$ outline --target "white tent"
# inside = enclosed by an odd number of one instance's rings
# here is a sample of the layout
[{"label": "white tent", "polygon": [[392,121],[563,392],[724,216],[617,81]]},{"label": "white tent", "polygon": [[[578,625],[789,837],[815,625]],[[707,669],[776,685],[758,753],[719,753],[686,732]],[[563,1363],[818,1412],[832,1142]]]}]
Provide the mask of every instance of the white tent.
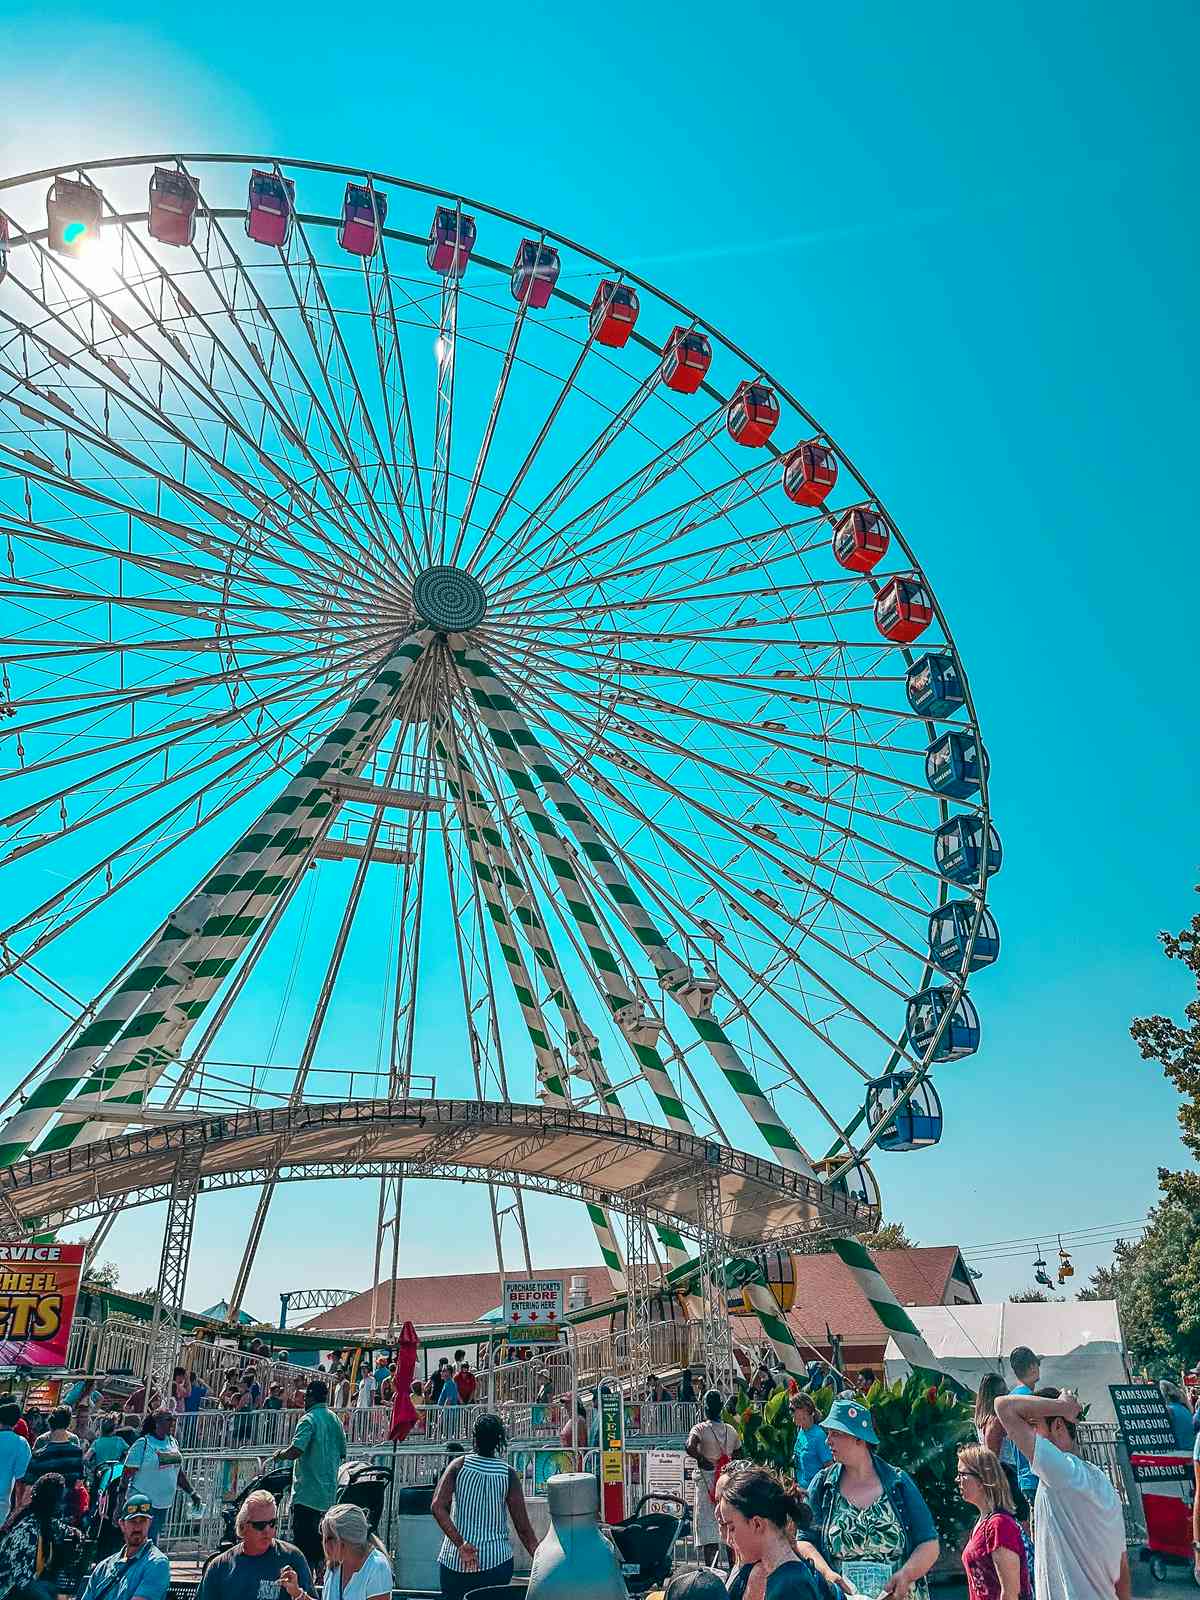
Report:
[{"label": "white tent", "polygon": [[[998,1371],[1009,1385],[1015,1382],[1006,1357],[1018,1345],[1028,1346],[1042,1357],[1042,1383],[1076,1390],[1089,1409],[1088,1421],[1115,1422],[1108,1385],[1129,1381],[1116,1303],[1111,1301],[1063,1302],[906,1307],[907,1312],[947,1371],[974,1390],[985,1372]],[[906,1375],[910,1369],[892,1340],[884,1353],[888,1379]]]}]

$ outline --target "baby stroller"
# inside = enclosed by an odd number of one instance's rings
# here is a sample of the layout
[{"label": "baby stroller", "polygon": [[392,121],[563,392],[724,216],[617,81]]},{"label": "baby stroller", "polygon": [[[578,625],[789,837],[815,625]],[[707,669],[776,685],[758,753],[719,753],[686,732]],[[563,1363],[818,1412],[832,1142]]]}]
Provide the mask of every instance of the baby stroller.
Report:
[{"label": "baby stroller", "polygon": [[232,1499],[227,1501],[223,1510],[223,1531],[218,1553],[231,1547],[237,1542],[236,1519],[239,1509],[251,1493],[265,1491],[281,1501],[291,1488],[293,1475],[291,1463],[281,1464],[271,1462],[264,1471],[253,1477]]},{"label": "baby stroller", "polygon": [[[664,1586],[672,1571],[673,1552],[688,1509],[684,1501],[674,1496],[656,1494],[643,1496],[637,1503],[633,1516],[607,1529],[622,1562],[622,1572],[630,1596],[639,1596]],[[672,1503],[679,1508],[678,1515],[662,1511],[643,1512],[648,1500]]]},{"label": "baby stroller", "polygon": [[343,1463],[338,1472],[337,1503],[349,1503],[359,1506],[367,1516],[371,1532],[376,1533],[382,1516],[388,1488],[393,1480],[392,1469],[377,1466],[368,1460],[351,1460]]},{"label": "baby stroller", "polygon": [[82,1525],[85,1539],[84,1554],[88,1565],[102,1560],[122,1547],[123,1538],[116,1521],[121,1507],[121,1487],[124,1469],[123,1461],[106,1464],[96,1475],[91,1488],[91,1505]]}]

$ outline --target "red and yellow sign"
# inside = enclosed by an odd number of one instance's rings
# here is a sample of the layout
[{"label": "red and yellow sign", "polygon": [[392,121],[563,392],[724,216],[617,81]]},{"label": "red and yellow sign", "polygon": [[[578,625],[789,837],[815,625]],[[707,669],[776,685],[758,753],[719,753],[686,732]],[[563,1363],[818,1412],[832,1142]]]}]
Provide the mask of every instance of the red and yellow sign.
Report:
[{"label": "red and yellow sign", "polygon": [[85,1248],[82,1244],[32,1244],[0,1246],[0,1365],[41,1368],[64,1367],[76,1304]]}]

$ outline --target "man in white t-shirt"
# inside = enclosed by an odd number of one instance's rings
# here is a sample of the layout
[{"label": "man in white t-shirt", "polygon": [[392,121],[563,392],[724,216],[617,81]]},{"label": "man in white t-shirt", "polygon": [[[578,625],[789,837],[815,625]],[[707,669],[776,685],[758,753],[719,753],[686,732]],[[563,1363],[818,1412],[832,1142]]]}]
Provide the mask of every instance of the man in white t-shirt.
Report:
[{"label": "man in white t-shirt", "polygon": [[1116,1489],[1102,1470],[1079,1456],[1075,1425],[1082,1409],[1075,1396],[1052,1389],[1042,1389],[1034,1396],[1009,1394],[996,1399],[996,1413],[1014,1445],[1029,1459],[1039,1482],[1034,1519],[1034,1588],[1039,1600],[1127,1600],[1132,1591],[1122,1508]]},{"label": "man in white t-shirt", "polygon": [[369,1408],[375,1404],[376,1380],[368,1365],[359,1381],[356,1396],[356,1408]]}]

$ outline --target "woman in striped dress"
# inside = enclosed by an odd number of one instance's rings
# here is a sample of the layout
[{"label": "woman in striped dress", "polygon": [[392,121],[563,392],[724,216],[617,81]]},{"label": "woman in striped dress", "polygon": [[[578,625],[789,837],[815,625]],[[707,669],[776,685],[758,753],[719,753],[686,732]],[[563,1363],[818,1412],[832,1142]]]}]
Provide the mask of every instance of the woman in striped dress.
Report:
[{"label": "woman in striped dress", "polygon": [[446,1600],[459,1600],[475,1589],[509,1584],[514,1565],[509,1519],[531,1557],[538,1542],[529,1518],[521,1483],[514,1470],[501,1458],[508,1442],[504,1425],[496,1414],[484,1413],[473,1426],[473,1451],[452,1460],[442,1475],[432,1503],[433,1516],[446,1535],[438,1556],[441,1591]]}]

